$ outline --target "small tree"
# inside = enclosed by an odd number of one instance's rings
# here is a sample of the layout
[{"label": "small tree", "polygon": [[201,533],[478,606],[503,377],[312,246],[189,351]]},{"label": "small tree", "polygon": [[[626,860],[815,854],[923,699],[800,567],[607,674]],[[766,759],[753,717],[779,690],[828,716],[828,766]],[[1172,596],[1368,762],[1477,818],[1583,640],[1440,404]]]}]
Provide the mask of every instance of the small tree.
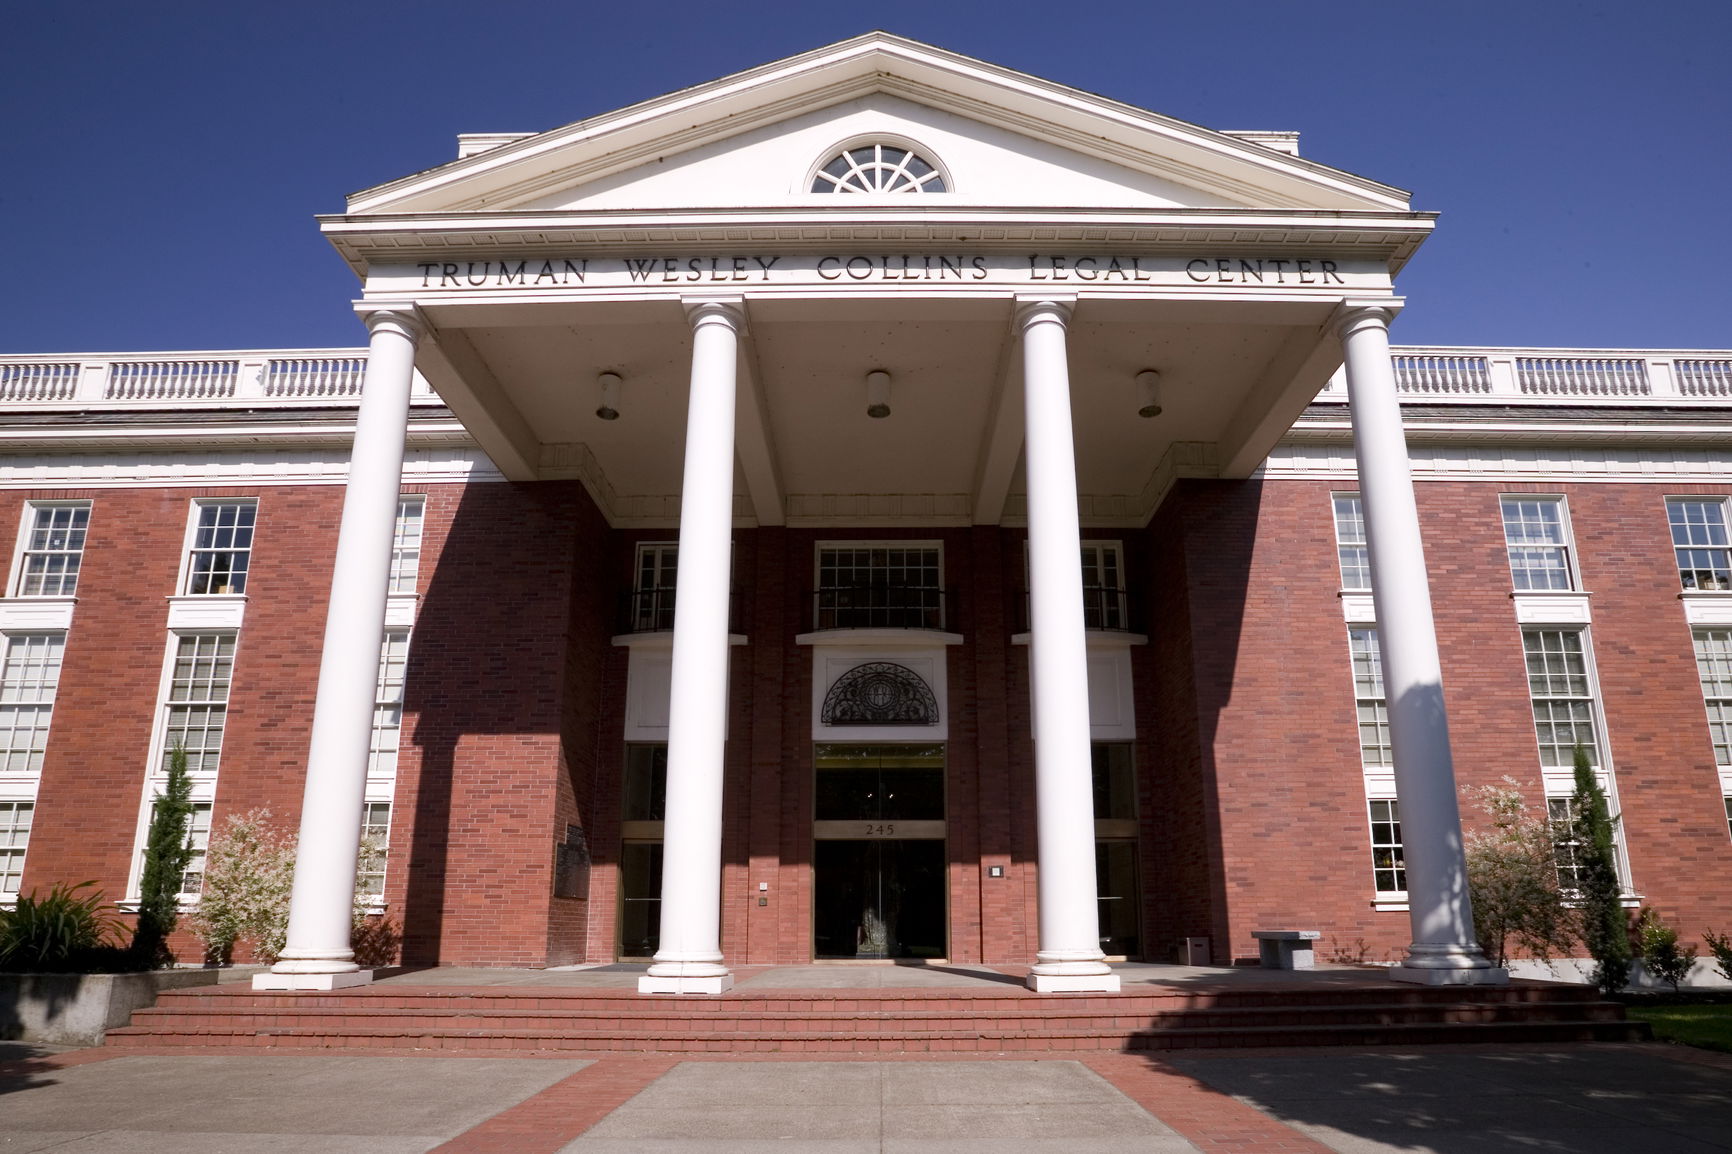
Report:
[{"label": "small tree", "polygon": [[1516,780],[1506,777],[1504,786],[1484,786],[1472,792],[1473,801],[1489,822],[1489,827],[1472,831],[1466,837],[1467,874],[1478,940],[1499,967],[1505,964],[1513,947],[1541,960],[1549,960],[1553,953],[1568,950],[1577,939],[1575,920],[1559,885],[1552,829],[1548,820],[1526,804]]},{"label": "small tree", "polygon": [[193,812],[188,760],[184,746],[177,740],[168,753],[167,778],[162,795],[156,799],[147,835],[140,884],[140,906],[130,949],[136,964],[152,967],[174,962],[166,941],[178,922],[180,894],[193,853],[188,834]]},{"label": "small tree", "polygon": [[1693,947],[1686,951],[1679,948],[1677,931],[1665,923],[1658,913],[1651,908],[1643,908],[1637,924],[1642,961],[1647,972],[1651,977],[1669,984],[1675,992],[1688,976],[1698,953]]},{"label": "small tree", "polygon": [[1723,978],[1732,981],[1732,936],[1709,930],[1704,933],[1704,941],[1715,961],[1715,967]]},{"label": "small tree", "polygon": [[1632,957],[1628,920],[1622,906],[1622,894],[1614,846],[1614,824],[1587,750],[1578,744],[1574,751],[1575,786],[1569,835],[1574,856],[1582,939],[1595,962],[1594,981],[1603,992],[1615,993],[1627,983]]},{"label": "small tree", "polygon": [[237,941],[251,941],[256,958],[270,963],[279,956],[285,940],[296,840],[271,825],[269,809],[258,808],[230,817],[221,829],[213,833],[208,849],[203,891],[198,909],[190,918],[213,959],[228,961]]}]

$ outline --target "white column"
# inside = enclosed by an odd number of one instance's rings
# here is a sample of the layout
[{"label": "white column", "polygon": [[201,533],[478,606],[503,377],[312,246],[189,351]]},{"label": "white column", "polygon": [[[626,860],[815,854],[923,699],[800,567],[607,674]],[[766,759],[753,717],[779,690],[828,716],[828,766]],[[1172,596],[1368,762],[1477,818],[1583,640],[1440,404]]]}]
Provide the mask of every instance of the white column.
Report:
[{"label": "white column", "polygon": [[647,975],[639,979],[639,993],[718,994],[734,984],[720,949],[722,803],[729,650],[729,605],[733,503],[735,402],[738,348],[745,318],[737,303],[710,301],[688,305],[693,344],[681,508],[671,678],[660,945]]},{"label": "white column", "polygon": [[370,345],[337,544],[309,751],[286,946],[271,972],[254,976],[256,990],[325,990],[370,982],[371,972],[358,969],[350,945],[352,910],[364,795],[416,347],[424,326],[412,307],[369,314]]},{"label": "white column", "polygon": [[1475,938],[1431,599],[1407,449],[1388,346],[1389,309],[1348,304],[1339,311],[1335,321],[1345,348],[1346,372],[1402,830],[1413,940],[1407,958],[1390,972],[1396,980],[1425,984],[1496,984],[1508,981],[1506,971],[1491,967]]},{"label": "white column", "polygon": [[1025,404],[1025,459],[1028,514],[1031,626],[1031,691],[1035,737],[1038,840],[1038,953],[1027,982],[1037,992],[1119,990],[1119,977],[1109,969],[1100,950],[1084,605],[1081,578],[1080,535],[1066,341],[1070,304],[1044,300],[1024,305],[1016,316],[1022,339]]}]

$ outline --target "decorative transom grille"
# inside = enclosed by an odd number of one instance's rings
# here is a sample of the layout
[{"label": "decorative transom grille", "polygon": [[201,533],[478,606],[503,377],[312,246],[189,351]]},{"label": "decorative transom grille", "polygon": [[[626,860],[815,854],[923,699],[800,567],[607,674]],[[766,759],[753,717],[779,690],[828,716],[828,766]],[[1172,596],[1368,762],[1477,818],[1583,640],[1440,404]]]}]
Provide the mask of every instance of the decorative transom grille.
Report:
[{"label": "decorative transom grille", "polygon": [[835,681],[826,696],[821,711],[821,722],[827,725],[936,725],[939,719],[936,699],[926,682],[915,672],[902,665],[888,662],[873,662],[854,667]]},{"label": "decorative transom grille", "polygon": [[928,161],[910,150],[889,144],[872,144],[847,149],[828,161],[815,176],[810,191],[817,193],[910,193],[947,191],[942,174]]}]

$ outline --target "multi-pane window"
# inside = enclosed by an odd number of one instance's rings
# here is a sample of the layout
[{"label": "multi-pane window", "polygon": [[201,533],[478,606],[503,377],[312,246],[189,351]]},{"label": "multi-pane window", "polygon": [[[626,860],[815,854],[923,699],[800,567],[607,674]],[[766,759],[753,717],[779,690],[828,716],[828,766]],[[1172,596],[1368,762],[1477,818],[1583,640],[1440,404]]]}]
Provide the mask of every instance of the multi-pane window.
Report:
[{"label": "multi-pane window", "polygon": [[407,630],[387,630],[382,644],[368,767],[369,777],[391,777],[396,771],[400,749],[401,727],[409,634]]},{"label": "multi-pane window", "polygon": [[16,593],[20,596],[70,596],[75,594],[91,509],[88,504],[31,505]]},{"label": "multi-pane window", "polygon": [[359,860],[356,889],[357,896],[372,900],[373,905],[383,901],[391,807],[390,802],[369,802],[364,805],[361,838],[363,851]]},{"label": "multi-pane window", "polygon": [[1508,555],[1515,591],[1569,590],[1574,587],[1569,552],[1569,540],[1562,499],[1506,496],[1501,499],[1501,512]]},{"label": "multi-pane window", "polygon": [[168,759],[177,744],[185,748],[189,772],[208,775],[216,771],[220,754],[233,667],[236,639],[233,633],[183,634],[177,638],[170,680],[161,764],[166,768]]},{"label": "multi-pane window", "polygon": [[257,507],[255,501],[235,502],[202,502],[194,505],[195,521],[187,571],[186,592],[190,594],[237,594],[245,592]]},{"label": "multi-pane window", "polygon": [[1343,589],[1354,591],[1370,589],[1370,569],[1362,502],[1358,494],[1338,494],[1332,497],[1340,574]]},{"label": "multi-pane window", "polygon": [[1542,768],[1555,771],[1571,771],[1576,747],[1582,747],[1595,767],[1599,762],[1593,699],[1582,632],[1577,630],[1529,629],[1522,631],[1525,660]]},{"label": "multi-pane window", "polygon": [[938,629],[944,627],[944,605],[939,547],[933,546],[828,546],[820,548],[815,627],[820,629],[885,627]]},{"label": "multi-pane window", "polygon": [[197,897],[201,892],[206,865],[212,820],[212,804],[207,802],[194,803],[188,823],[187,841],[192,853],[182,877],[180,897]]},{"label": "multi-pane window", "polygon": [[658,542],[639,544],[631,616],[633,631],[644,632],[672,630],[678,562],[678,545],[673,543]]},{"label": "multi-pane window", "polygon": [[1360,627],[1349,629],[1350,653],[1355,688],[1356,710],[1363,767],[1370,769],[1391,768],[1394,763],[1377,630],[1373,628]]},{"label": "multi-pane window", "polygon": [[1682,584],[1685,589],[1722,590],[1732,589],[1732,544],[1728,532],[1725,500],[1720,498],[1674,498],[1667,501],[1668,519]]},{"label": "multi-pane window", "polygon": [[850,148],[829,160],[814,177],[810,191],[816,193],[922,193],[947,191],[943,177],[933,164],[910,150],[890,144],[878,143]]},{"label": "multi-pane window", "polygon": [[0,894],[11,898],[19,892],[25,855],[33,816],[34,803],[30,801],[0,801]]},{"label": "multi-pane window", "polygon": [[1575,826],[1578,808],[1573,797],[1552,797],[1547,800],[1548,817],[1551,828],[1554,857],[1560,887],[1567,892],[1580,892],[1582,865],[1580,858],[1581,843],[1577,837]]},{"label": "multi-pane window", "polygon": [[6,637],[4,661],[0,666],[0,774],[29,774],[40,773],[64,651],[65,633],[17,633]]},{"label": "multi-pane window", "polygon": [[400,497],[393,535],[393,546],[389,592],[396,594],[414,594],[417,590],[417,579],[422,543],[425,497],[420,495],[407,495]]},{"label": "multi-pane window", "polygon": [[1709,728],[1717,765],[1725,772],[1732,769],[1732,627],[1698,628],[1694,633],[1695,652],[1701,685],[1707,709]]},{"label": "multi-pane window", "polygon": [[1394,799],[1374,799],[1369,802],[1372,859],[1375,888],[1379,894],[1406,893],[1405,863],[1398,804]]},{"label": "multi-pane window", "polygon": [[1084,542],[1081,547],[1085,626],[1090,629],[1123,630],[1129,628],[1121,551],[1116,543]]},{"label": "multi-pane window", "polygon": [[626,957],[652,957],[659,947],[659,928],[663,857],[663,838],[667,787],[667,744],[628,744],[622,782],[621,810],[623,843],[621,848],[619,954]]}]

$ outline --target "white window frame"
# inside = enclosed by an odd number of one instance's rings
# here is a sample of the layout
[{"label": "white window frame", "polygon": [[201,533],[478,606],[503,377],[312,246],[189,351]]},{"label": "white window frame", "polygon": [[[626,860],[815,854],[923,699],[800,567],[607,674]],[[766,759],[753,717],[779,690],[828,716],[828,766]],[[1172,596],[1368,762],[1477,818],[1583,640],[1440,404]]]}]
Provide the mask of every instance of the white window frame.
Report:
[{"label": "white window frame", "polygon": [[[201,498],[191,501],[181,555],[180,569],[177,579],[176,589],[179,596],[194,597],[244,597],[253,577],[252,554],[255,550],[258,525],[259,499],[252,496],[243,497]],[[194,553],[235,553],[243,550],[200,549],[196,546],[203,508],[222,506],[251,506],[255,512],[248,544],[245,550],[247,557],[247,568],[242,590],[235,591],[194,593],[191,587],[195,574],[193,562]]]},{"label": "white window frame", "polygon": [[[16,858],[16,870],[0,867],[0,904],[11,905],[18,897],[27,860],[30,835],[33,826],[36,798],[32,796],[0,796],[0,860]],[[18,814],[27,809],[30,815],[21,827],[18,822]]]},{"label": "white window frame", "polygon": [[[1692,641],[1709,729],[1710,742],[1716,764],[1722,796],[1728,807],[1732,807],[1732,626],[1698,626],[1692,629]],[[1703,640],[1716,635],[1725,639],[1724,651],[1705,660]],[[1727,690],[1722,693],[1711,693],[1715,682],[1720,682]],[[1728,834],[1732,837],[1732,808],[1728,808]],[[1711,672],[1710,660],[1720,666],[1717,671]]]},{"label": "white window frame", "polygon": [[[1369,551],[1366,541],[1364,511],[1362,495],[1356,491],[1331,492],[1331,519],[1335,534],[1337,569],[1342,593],[1365,593],[1371,591]],[[1342,512],[1339,503],[1344,501],[1352,501],[1357,511],[1355,518],[1359,531],[1357,541],[1349,541],[1344,531]],[[1350,581],[1344,556],[1348,550],[1356,550],[1363,558],[1364,584],[1355,584]]]},{"label": "white window frame", "polygon": [[[1399,800],[1393,796],[1372,796],[1367,798],[1366,809],[1368,822],[1367,833],[1372,862],[1373,886],[1377,902],[1403,902],[1407,900],[1405,850],[1399,811]],[[1378,874],[1392,872],[1403,884],[1398,888],[1386,889],[1381,886]],[[1378,841],[1378,825],[1393,825],[1396,831],[1393,840]],[[1378,850],[1394,850],[1390,865],[1379,865]],[[1386,815],[1380,818],[1378,810],[1381,805],[1389,807]]]},{"label": "white window frame", "polygon": [[382,638],[367,769],[368,782],[395,783],[400,758],[403,709],[411,635],[409,628],[387,628]]},{"label": "white window frame", "polygon": [[[1606,798],[1608,811],[1614,821],[1613,838],[1620,884],[1627,895],[1633,888],[1616,780],[1594,653],[1591,628],[1578,625],[1525,625],[1518,631],[1535,733],[1536,749],[1549,818],[1553,803],[1572,797],[1575,789],[1573,758],[1569,764],[1547,765],[1539,735],[1540,722],[1527,661],[1527,636],[1532,633],[1576,634],[1580,641],[1586,689],[1587,715],[1592,731],[1593,742],[1583,743],[1592,760],[1596,780]],[[1553,701],[1585,700],[1578,694],[1547,694],[1543,700]]]},{"label": "white window frame", "polygon": [[[634,553],[631,623],[633,630],[640,632],[663,632],[672,630],[675,583],[666,582],[666,574],[671,570],[677,583],[678,561],[678,541],[645,541],[637,544]],[[644,584],[646,564],[653,573],[653,584]],[[647,594],[654,594],[647,607],[642,599]],[[667,594],[667,604],[663,604],[662,592]],[[667,563],[670,556],[674,562],[671,566]]]},{"label": "white window frame", "polygon": [[[391,797],[377,798],[369,795],[363,804],[361,838],[364,843],[373,831],[377,830],[377,846],[380,852],[377,868],[358,872],[356,889],[357,897],[365,900],[367,912],[378,913],[385,911],[385,886],[388,881],[391,831],[394,814],[394,802]],[[377,889],[363,888],[363,881],[377,878]],[[381,808],[384,816],[382,824],[374,820]]]},{"label": "white window frame", "polygon": [[[1665,497],[1667,532],[1674,556],[1673,560],[1683,590],[1690,594],[1708,594],[1732,592],[1732,579],[1711,578],[1708,585],[1693,585],[1685,583],[1686,570],[1677,554],[1680,549],[1718,550],[1726,554],[1726,571],[1732,575],[1732,518],[1729,514],[1727,496],[1714,494],[1676,494]],[[1727,541],[1727,545],[1678,545],[1673,527],[1673,506],[1685,502],[1717,507],[1720,515],[1719,527],[1722,535]],[[1715,572],[1717,567],[1710,567],[1709,572]],[[1703,572],[1699,569],[1688,572]]]},{"label": "white window frame", "polygon": [[809,607],[813,617],[813,628],[818,629],[818,598],[823,587],[824,554],[828,550],[932,550],[936,553],[937,590],[939,594],[939,612],[944,630],[952,626],[952,607],[948,605],[945,590],[946,559],[942,540],[907,540],[894,538],[860,540],[824,540],[815,542],[813,556],[813,604]]},{"label": "white window frame", "polygon": [[[34,797],[34,783],[40,779],[41,765],[51,731],[60,678],[63,667],[67,635],[65,630],[6,631],[0,638],[0,718],[17,706],[26,706],[45,713],[39,726],[31,726],[31,732],[41,734],[42,749],[33,753],[38,764],[15,770],[8,764],[13,752],[9,743],[0,753],[0,791],[7,786],[30,786],[30,796]],[[34,640],[48,640],[58,645],[52,680],[28,686],[34,693],[47,695],[36,700],[11,702],[4,700],[8,693],[4,672],[13,659],[14,646],[22,643],[27,646]],[[19,732],[15,726],[6,725],[2,732],[11,733]],[[11,793],[0,793],[0,800],[12,800]]]},{"label": "white window frame", "polygon": [[[127,903],[138,900],[144,847],[154,803],[165,787],[169,732],[168,717],[174,703],[170,699],[181,642],[184,638],[218,636],[232,637],[234,643],[227,691],[223,701],[223,739],[216,752],[216,765],[206,770],[201,757],[198,768],[189,767],[191,799],[195,805],[214,806],[222,753],[228,739],[228,712],[234,688],[234,670],[240,655],[239,634],[233,629],[173,630],[167,636],[157,698],[156,718],[153,724],[135,833],[133,863],[127,886]],[[182,894],[182,905],[196,904],[196,895]]]},{"label": "white window frame", "polygon": [[[1085,538],[1080,541],[1080,561],[1084,579],[1083,587],[1085,624],[1086,628],[1116,631],[1128,631],[1130,627],[1127,583],[1122,542],[1118,540],[1093,539]],[[1100,601],[1091,605],[1087,576],[1091,551],[1095,553],[1094,565],[1097,571],[1104,573],[1106,566],[1102,563],[1110,556],[1111,566],[1117,577],[1117,586],[1100,585],[1092,587],[1100,592]],[[1090,623],[1090,617],[1099,608],[1098,621]]]},{"label": "white window frame", "polygon": [[[798,194],[828,197],[839,195],[879,197],[902,197],[912,195],[939,195],[957,191],[954,179],[946,164],[929,148],[909,138],[893,134],[869,134],[845,139],[822,151],[805,172],[804,180],[796,190]],[[881,149],[885,147],[894,148],[908,153],[910,158],[918,158],[932,169],[934,173],[917,178],[917,187],[888,190],[867,190],[841,186],[822,189],[815,187],[826,168],[836,160],[855,151],[868,148]],[[881,163],[881,152],[875,152],[875,163]],[[938,188],[928,188],[935,180],[943,186]],[[825,175],[825,180],[834,182],[836,178]]]},{"label": "white window frame", "polygon": [[[76,596],[77,582],[82,576],[83,555],[88,545],[89,520],[93,513],[93,502],[89,500],[32,500],[25,503],[21,516],[20,530],[17,536],[7,587],[8,595],[16,598],[43,599],[68,599]],[[23,588],[27,575],[28,558],[35,553],[70,553],[71,551],[31,550],[29,545],[40,512],[64,509],[86,510],[85,539],[77,551],[80,572],[74,578],[72,591],[52,593],[24,593]]]},{"label": "white window frame", "polygon": [[[1518,493],[1504,493],[1499,496],[1499,515],[1513,590],[1516,594],[1576,592],[1582,589],[1567,499],[1561,495]],[[1553,524],[1542,517],[1537,521],[1529,521],[1518,506],[1552,507],[1556,510],[1556,527],[1560,539],[1556,542],[1512,540],[1509,507],[1518,505],[1515,525],[1520,526]],[[1517,549],[1539,552],[1555,549],[1561,556],[1562,586],[1522,587],[1522,574],[1561,572],[1558,567],[1535,568],[1531,566],[1517,567]]]},{"label": "white window frame", "polygon": [[[1390,735],[1388,706],[1381,661],[1381,639],[1376,625],[1350,624],[1348,628],[1350,668],[1354,692],[1356,733],[1363,771],[1367,776],[1392,777],[1394,770],[1393,746]],[[1375,741],[1368,743],[1366,737],[1368,707]],[[1364,634],[1370,642],[1362,648],[1356,634]],[[1374,748],[1379,753],[1376,761],[1367,753]]]},{"label": "white window frame", "polygon": [[425,538],[426,495],[422,494],[400,494],[393,529],[392,555],[388,591],[390,595],[412,595],[418,592],[420,560]]}]

